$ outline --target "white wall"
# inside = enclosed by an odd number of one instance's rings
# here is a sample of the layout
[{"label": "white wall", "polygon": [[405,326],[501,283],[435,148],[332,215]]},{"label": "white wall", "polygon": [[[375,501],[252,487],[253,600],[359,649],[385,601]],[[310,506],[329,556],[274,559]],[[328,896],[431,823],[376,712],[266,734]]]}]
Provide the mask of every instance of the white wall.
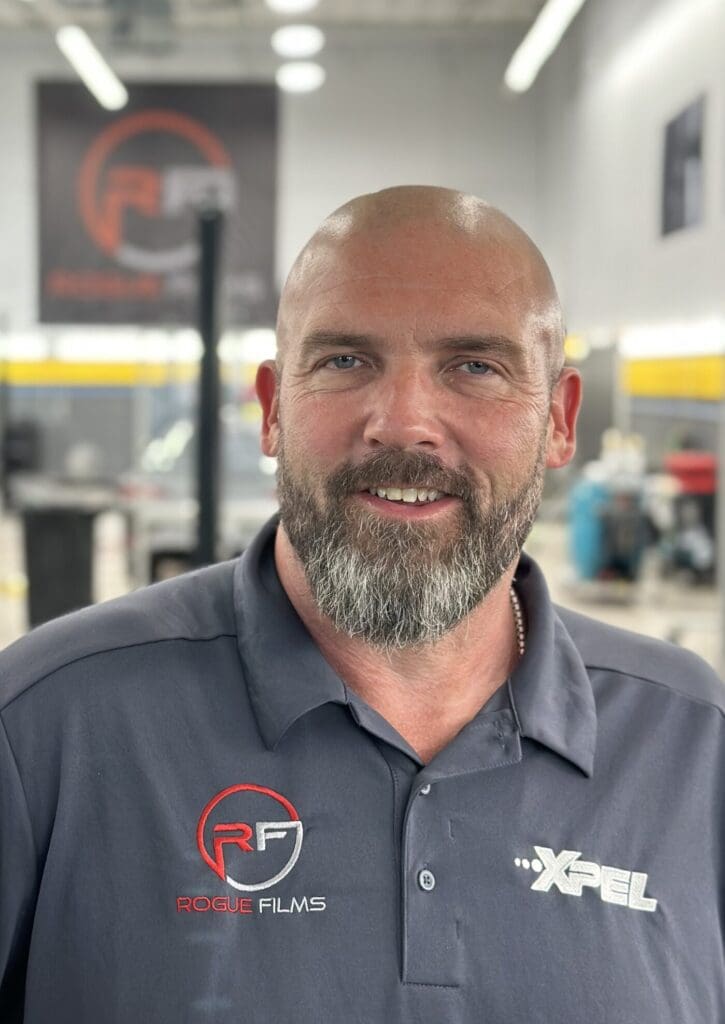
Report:
[{"label": "white wall", "polygon": [[283,108],[282,133],[280,258],[285,267],[320,220],[337,205],[354,194],[395,184],[418,183],[445,185],[471,191],[502,207],[534,235],[539,235],[539,203],[535,133],[538,98],[532,95],[519,103],[504,95],[501,85],[504,69],[520,34],[500,31],[488,33],[374,33],[339,39],[335,62],[328,65],[328,81],[317,102],[309,103],[305,97],[287,98]]},{"label": "white wall", "polygon": [[[571,330],[581,331],[599,328],[615,330],[622,324],[696,320],[725,314],[723,271],[725,252],[725,2],[721,0],[589,0],[534,89],[539,89],[545,110],[540,126],[539,148],[546,205],[542,211],[545,247],[558,277]],[[659,233],[665,123],[703,92],[707,94],[705,134],[705,219],[702,226],[662,238]]]},{"label": "white wall", "polygon": [[[505,64],[521,32],[498,28],[488,32],[476,28],[464,31],[427,30],[337,31],[331,35],[322,60],[329,74],[325,87],[313,95],[282,98],[280,129],[278,248],[278,276],[285,274],[295,254],[323,216],[346,199],[360,192],[404,182],[449,185],[479,193],[503,208],[536,236],[540,236],[540,203],[535,134],[539,99],[535,94],[515,101],[503,95],[500,85]],[[37,245],[34,104],[33,82],[39,78],[72,77],[47,32],[19,35],[7,33],[0,39],[0,138],[3,147],[0,162],[0,323],[17,330],[34,322],[36,314]],[[152,59],[114,54],[112,61],[126,80],[271,80],[275,64],[266,33],[228,39],[197,37],[169,55]]]}]

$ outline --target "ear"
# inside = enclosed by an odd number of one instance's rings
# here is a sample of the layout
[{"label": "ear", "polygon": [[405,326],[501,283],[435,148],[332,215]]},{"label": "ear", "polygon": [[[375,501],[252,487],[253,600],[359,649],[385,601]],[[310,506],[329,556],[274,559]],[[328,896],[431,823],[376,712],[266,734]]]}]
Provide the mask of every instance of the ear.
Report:
[{"label": "ear", "polygon": [[578,371],[569,367],[565,367],[553,389],[549,414],[549,425],[546,464],[548,468],[560,468],[570,462],[576,450],[576,423],[582,396],[582,381]]},{"label": "ear", "polygon": [[268,456],[273,457],[277,455],[279,440],[278,396],[278,374],[276,362],[272,360],[266,360],[258,367],[255,384],[256,392],[262,408],[263,418],[261,436],[261,445],[263,453]]}]

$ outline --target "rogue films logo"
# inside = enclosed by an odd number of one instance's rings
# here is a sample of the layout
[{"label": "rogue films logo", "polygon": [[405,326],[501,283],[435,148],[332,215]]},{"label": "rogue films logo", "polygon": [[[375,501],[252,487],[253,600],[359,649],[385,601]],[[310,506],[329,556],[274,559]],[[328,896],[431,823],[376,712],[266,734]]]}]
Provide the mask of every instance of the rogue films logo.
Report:
[{"label": "rogue films logo", "polygon": [[[217,877],[234,889],[245,894],[251,894],[270,889],[288,876],[298,861],[302,847],[304,831],[302,822],[293,804],[284,796],[270,788],[250,783],[241,783],[227,788],[215,795],[203,809],[197,825],[196,836],[197,846],[202,860]],[[177,898],[177,911],[221,911],[247,914],[256,913],[301,913],[326,910],[325,897],[293,897],[286,902],[276,896],[257,899],[248,896],[235,898],[197,896]]]},{"label": "rogue films logo", "polygon": [[[216,795],[205,807],[197,826],[197,844],[203,860],[219,877],[237,890],[252,892],[270,888],[288,875],[298,860],[303,840],[303,825],[293,805],[284,797],[270,789],[252,784],[241,784],[227,788]],[[239,819],[237,815],[230,819],[225,812],[237,811],[243,803],[238,798],[240,794],[255,794],[262,797],[262,801],[243,801],[257,815],[266,813],[266,820],[257,819],[253,823]],[[226,860],[228,853],[239,853],[236,869],[245,878],[235,878],[227,871]],[[270,844],[284,840],[284,862],[274,855],[261,857],[269,852]],[[269,865],[274,865],[271,875]],[[250,859],[244,854],[253,854]]]},{"label": "rogue films logo", "polygon": [[[185,270],[193,266],[198,258],[198,245],[188,236],[160,249],[149,245],[149,238],[158,235],[161,222],[171,223],[183,216],[184,212],[212,198],[217,205],[229,210],[235,203],[236,187],[231,158],[219,138],[201,122],[177,111],[165,109],[149,109],[116,120],[95,138],[82,160],[77,185],[79,211],[87,234],[98,249],[122,267],[139,273],[168,274]],[[152,153],[159,148],[159,136],[166,136],[187,158],[152,162]],[[123,159],[123,146],[148,135],[155,146],[145,146],[143,159]],[[132,224],[142,227],[144,221],[156,224],[151,234],[146,228],[134,241]]]}]

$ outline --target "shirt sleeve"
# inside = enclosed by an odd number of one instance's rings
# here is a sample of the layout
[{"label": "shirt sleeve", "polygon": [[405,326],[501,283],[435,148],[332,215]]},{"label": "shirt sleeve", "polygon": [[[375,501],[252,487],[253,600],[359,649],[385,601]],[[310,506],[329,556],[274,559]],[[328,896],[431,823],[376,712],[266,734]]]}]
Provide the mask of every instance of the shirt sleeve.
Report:
[{"label": "shirt sleeve", "polygon": [[29,812],[18,767],[0,714],[0,1020],[5,1024],[22,1024],[24,992],[28,950],[34,910],[37,875],[37,859]]}]

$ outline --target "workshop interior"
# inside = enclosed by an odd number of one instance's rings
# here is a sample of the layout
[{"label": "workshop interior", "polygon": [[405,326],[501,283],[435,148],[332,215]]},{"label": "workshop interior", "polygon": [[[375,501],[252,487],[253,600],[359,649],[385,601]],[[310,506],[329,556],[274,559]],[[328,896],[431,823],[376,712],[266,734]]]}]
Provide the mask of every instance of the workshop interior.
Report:
[{"label": "workshop interior", "polygon": [[280,290],[297,252],[326,215],[352,196],[403,183],[444,186],[481,196],[517,221],[542,250],[556,281],[566,320],[565,360],[580,371],[584,390],[576,456],[566,468],[548,472],[541,509],[525,549],[541,564],[556,602],[597,618],[686,647],[724,670],[725,503],[718,502],[718,476],[725,454],[725,81],[723,0],[240,0],[0,0],[0,505],[0,647],[56,616],[241,553],[276,508],[274,460],[259,449],[261,413],[253,385],[258,364],[276,355],[275,320]]}]

